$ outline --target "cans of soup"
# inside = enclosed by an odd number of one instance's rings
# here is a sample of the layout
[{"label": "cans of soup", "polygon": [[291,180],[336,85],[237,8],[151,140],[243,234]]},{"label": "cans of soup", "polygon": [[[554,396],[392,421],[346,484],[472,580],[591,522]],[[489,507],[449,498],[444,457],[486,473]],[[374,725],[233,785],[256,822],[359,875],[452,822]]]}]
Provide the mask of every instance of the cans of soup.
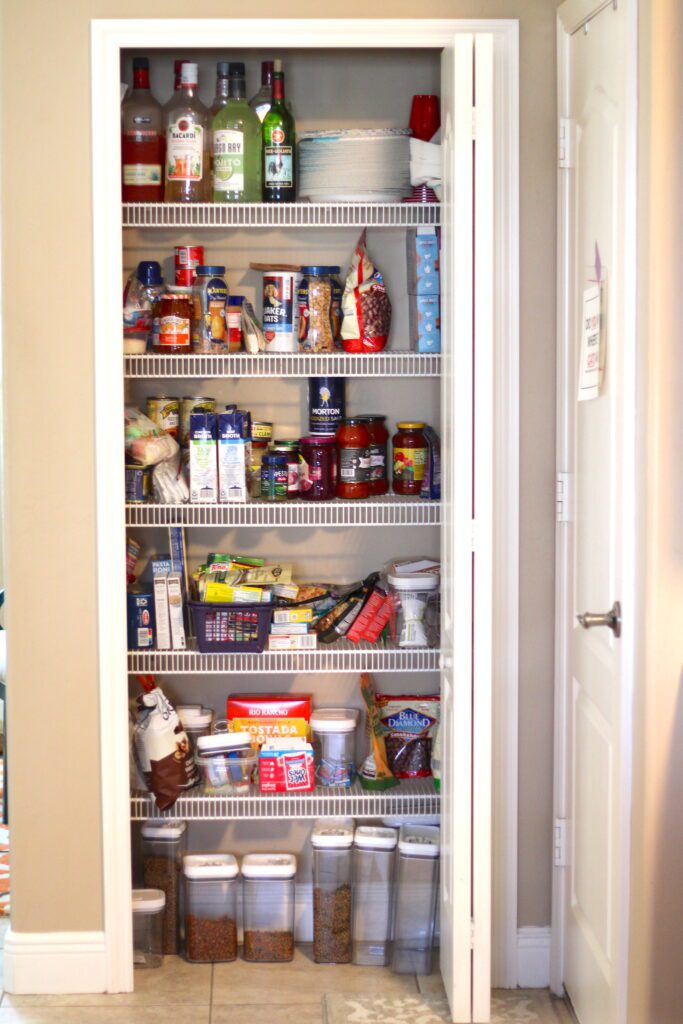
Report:
[{"label": "cans of soup", "polygon": [[179,432],[179,401],[178,397],[154,396],[148,398],[146,404],[146,414],[157,426],[177,440]]},{"label": "cans of soup", "polygon": [[197,266],[204,264],[204,246],[175,246],[175,284],[179,286],[192,287],[195,282]]},{"label": "cans of soup", "polygon": [[151,471],[150,467],[144,467],[134,464],[127,464],[125,467],[125,481],[126,503],[142,503],[150,499],[151,493]]}]

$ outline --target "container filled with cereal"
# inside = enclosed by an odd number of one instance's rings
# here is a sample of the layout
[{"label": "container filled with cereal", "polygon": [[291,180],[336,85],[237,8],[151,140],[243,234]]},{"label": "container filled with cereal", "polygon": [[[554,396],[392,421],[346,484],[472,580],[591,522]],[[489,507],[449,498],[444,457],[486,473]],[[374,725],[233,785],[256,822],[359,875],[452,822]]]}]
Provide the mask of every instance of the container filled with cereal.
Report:
[{"label": "container filled with cereal", "polygon": [[242,862],[244,938],[244,960],[252,962],[288,962],[294,958],[294,933],[296,856],[289,854],[256,853],[246,855]]},{"label": "container filled with cereal", "polygon": [[339,335],[338,313],[335,315],[337,296],[335,292],[334,271],[339,272],[339,267],[317,266],[305,266],[300,269],[302,275],[298,290],[299,310],[299,347],[301,352],[332,352],[336,349],[335,338]]},{"label": "container filled with cereal", "polygon": [[353,824],[346,821],[333,819],[316,822],[311,838],[313,850],[314,915],[313,954],[315,963],[349,963],[351,959],[352,868]]},{"label": "container filled with cereal", "polygon": [[196,963],[207,963],[233,961],[237,956],[237,921],[238,863],[232,854],[216,853],[185,856],[183,864],[184,881],[185,953],[188,961]]}]

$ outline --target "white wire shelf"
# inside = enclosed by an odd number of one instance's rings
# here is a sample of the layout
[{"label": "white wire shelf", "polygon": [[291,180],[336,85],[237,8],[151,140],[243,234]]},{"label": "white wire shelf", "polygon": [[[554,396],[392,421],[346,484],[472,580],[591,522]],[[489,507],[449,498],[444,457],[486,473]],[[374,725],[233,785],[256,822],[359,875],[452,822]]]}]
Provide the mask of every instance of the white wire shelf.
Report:
[{"label": "white wire shelf", "polygon": [[122,213],[123,227],[187,227],[210,228],[239,227],[259,228],[278,227],[407,227],[429,224],[439,225],[441,217],[441,206],[437,203],[426,204],[412,203],[367,203],[363,202],[327,203],[300,202],[279,204],[261,203],[124,203]]},{"label": "white wire shelf", "polygon": [[231,527],[334,527],[395,525],[400,526],[438,526],[441,522],[441,506],[439,501],[425,501],[386,495],[370,500],[340,500],[320,502],[297,500],[282,502],[253,501],[245,503],[187,504],[130,503],[126,505],[126,525],[132,527],[140,526]]},{"label": "white wire shelf", "polygon": [[130,673],[152,673],[205,675],[238,674],[262,675],[275,674],[311,674],[370,671],[375,673],[394,672],[436,672],[439,668],[439,650],[424,648],[394,648],[382,647],[363,642],[356,644],[341,640],[331,646],[322,645],[315,651],[266,651],[260,653],[203,654],[195,650],[175,651],[128,651],[128,669]]},{"label": "white wire shelf", "polygon": [[411,816],[440,813],[440,797],[434,788],[433,779],[404,780],[397,786],[389,790],[373,792],[363,790],[356,779],[350,787],[318,787],[311,793],[256,794],[245,796],[205,794],[202,788],[196,788],[181,796],[167,812],[159,812],[152,796],[145,792],[134,792],[131,796],[131,820],[138,821],[157,816],[195,820],[254,819],[266,820],[281,819],[312,819],[326,817],[380,818],[387,816]]},{"label": "white wire shelf", "polygon": [[279,354],[185,355],[178,356],[149,354],[124,356],[124,377],[144,379],[155,378],[189,378],[202,379],[232,377],[262,378],[267,377],[304,377],[324,375],[351,377],[439,377],[441,370],[441,356],[408,352],[387,352],[372,354],[339,353],[305,354],[295,353]]}]

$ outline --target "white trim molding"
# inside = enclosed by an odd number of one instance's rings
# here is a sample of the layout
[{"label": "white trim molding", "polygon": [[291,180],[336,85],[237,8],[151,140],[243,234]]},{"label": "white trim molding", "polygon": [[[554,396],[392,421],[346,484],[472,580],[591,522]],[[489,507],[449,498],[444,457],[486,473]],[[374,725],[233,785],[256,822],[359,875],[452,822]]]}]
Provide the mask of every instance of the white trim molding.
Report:
[{"label": "white trim molding", "polygon": [[548,988],[550,979],[551,927],[528,927],[519,927],[517,934],[517,983],[520,988]]},{"label": "white trim molding", "polygon": [[107,962],[104,932],[72,932],[32,933],[14,932],[11,926],[6,935],[3,954],[4,966],[4,990],[13,995],[105,993],[107,987]]}]

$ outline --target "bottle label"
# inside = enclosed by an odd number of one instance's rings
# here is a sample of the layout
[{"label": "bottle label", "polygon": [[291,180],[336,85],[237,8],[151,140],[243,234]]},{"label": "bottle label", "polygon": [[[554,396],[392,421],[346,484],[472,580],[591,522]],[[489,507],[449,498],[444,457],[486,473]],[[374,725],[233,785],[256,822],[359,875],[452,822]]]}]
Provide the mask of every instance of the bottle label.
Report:
[{"label": "bottle label", "polygon": [[[293,155],[291,146],[271,145],[264,146],[264,180],[266,188],[291,188],[293,184]],[[275,128],[272,133],[271,137],[274,142],[278,131],[284,136],[281,129]]]},{"label": "bottle label", "polygon": [[184,116],[170,123],[167,132],[167,181],[201,181],[203,173],[203,160],[204,130],[201,125],[193,124]]},{"label": "bottle label", "polygon": [[386,479],[387,444],[386,443],[380,444],[371,444],[369,449],[370,461],[370,467],[369,478],[372,482],[377,480],[382,481]]},{"label": "bottle label", "polygon": [[427,448],[395,448],[393,455],[393,467],[394,479],[406,482],[421,482],[424,478],[427,453]]},{"label": "bottle label", "polygon": [[185,347],[189,349],[190,345],[190,320],[173,315],[160,317],[160,330],[158,343],[160,346],[179,347]]},{"label": "bottle label", "polygon": [[214,191],[239,192],[243,191],[245,186],[244,173],[244,132],[234,129],[213,131]]},{"label": "bottle label", "polygon": [[123,184],[127,186],[157,186],[161,184],[162,178],[162,169],[161,165],[155,164],[123,164]]},{"label": "bottle label", "polygon": [[339,448],[339,472],[340,480],[346,483],[363,483],[369,481],[370,469],[370,463],[369,450],[364,448]]}]

